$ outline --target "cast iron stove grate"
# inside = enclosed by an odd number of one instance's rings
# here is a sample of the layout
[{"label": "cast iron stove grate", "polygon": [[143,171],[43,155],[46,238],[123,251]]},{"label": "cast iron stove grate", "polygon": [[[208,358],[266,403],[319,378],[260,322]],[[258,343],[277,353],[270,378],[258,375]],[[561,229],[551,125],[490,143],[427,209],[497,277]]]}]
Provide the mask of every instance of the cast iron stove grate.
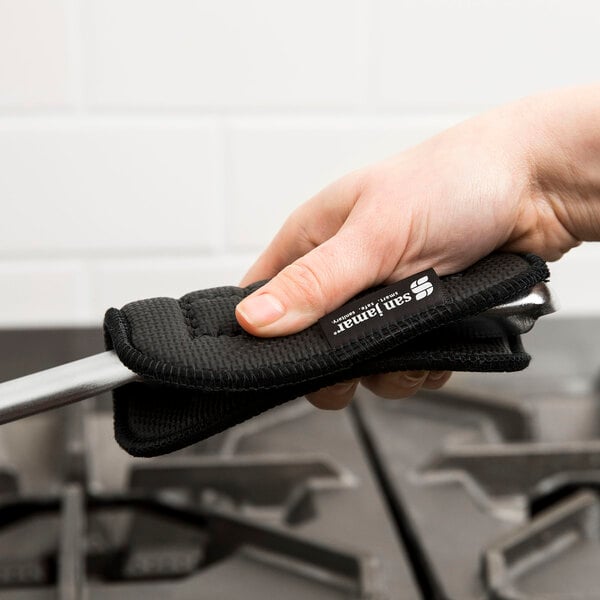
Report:
[{"label": "cast iron stove grate", "polygon": [[[356,599],[420,598],[404,553],[348,416],[322,413],[300,399],[205,442],[174,454],[154,459],[135,459],[125,454],[113,441],[111,404],[105,397],[12,423],[0,429],[0,599],[139,599],[264,598],[270,594],[281,599]],[[14,337],[0,346],[15,348],[15,336],[22,341],[25,364],[14,364],[0,379],[65,360],[64,345],[74,355],[89,353],[88,337],[102,344],[99,332],[1,334]],[[63,348],[55,357],[50,348]],[[36,354],[27,353],[35,344]]]},{"label": "cast iron stove grate", "polygon": [[[341,598],[479,600],[600,600],[600,417],[596,382],[600,353],[600,320],[556,321],[541,322],[526,340],[535,358],[532,367],[520,375],[459,375],[448,389],[399,402],[385,401],[361,392],[352,411],[332,414],[314,410],[302,401],[291,403],[181,453],[150,460],[129,458],[114,444],[109,404],[103,399],[7,425],[0,430],[0,600],[102,598],[226,598]],[[11,333],[35,351],[23,365],[15,352],[1,358],[0,380],[94,352],[102,343],[91,331],[65,334]],[[14,338],[0,347],[16,347]]]},{"label": "cast iron stove grate", "polygon": [[459,377],[442,392],[425,393],[402,403],[391,403],[364,393],[356,406],[366,444],[370,447],[374,463],[395,509],[397,520],[412,550],[415,565],[426,597],[457,600],[600,600],[600,409],[596,369],[600,361],[600,320],[579,320],[555,320],[541,324],[526,340],[535,360],[529,370],[509,377],[471,374]]}]

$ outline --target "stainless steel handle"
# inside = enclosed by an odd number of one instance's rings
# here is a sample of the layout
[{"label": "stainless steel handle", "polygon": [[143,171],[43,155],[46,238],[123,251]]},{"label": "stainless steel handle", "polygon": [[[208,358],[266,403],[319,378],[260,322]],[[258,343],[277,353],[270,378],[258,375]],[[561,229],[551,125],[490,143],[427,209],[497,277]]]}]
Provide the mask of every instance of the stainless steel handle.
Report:
[{"label": "stainless steel handle", "polygon": [[[0,384],[0,424],[23,418],[30,415],[92,397],[130,382],[141,381],[142,378],[123,365],[113,350],[106,352]],[[522,297],[484,312],[484,316],[501,320],[509,330],[515,333],[524,333],[530,330],[538,317],[555,311],[555,302],[550,290],[545,284],[538,284]]]},{"label": "stainless steel handle", "polygon": [[113,350],[102,353],[29,375],[0,384],[0,424],[23,418],[30,415],[92,397],[120,386],[141,379],[138,375],[123,365]]},{"label": "stainless steel handle", "polygon": [[499,305],[484,312],[482,315],[500,320],[511,333],[522,334],[530,331],[538,318],[544,315],[554,313],[557,309],[557,301],[549,286],[544,283],[537,284],[521,297],[504,304]]}]

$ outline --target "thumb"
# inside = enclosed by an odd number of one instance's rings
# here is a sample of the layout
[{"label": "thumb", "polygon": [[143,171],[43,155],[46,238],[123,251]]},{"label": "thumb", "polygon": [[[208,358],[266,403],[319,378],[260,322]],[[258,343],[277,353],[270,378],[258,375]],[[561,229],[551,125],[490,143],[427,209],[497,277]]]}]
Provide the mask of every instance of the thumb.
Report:
[{"label": "thumb", "polygon": [[381,254],[366,247],[366,237],[354,234],[350,228],[342,228],[336,235],[287,266],[266,284],[238,304],[236,310],[236,316],[241,326],[251,334],[264,337],[287,335],[301,330],[311,325],[321,317],[339,306],[362,290],[384,279],[387,274],[381,274]]}]

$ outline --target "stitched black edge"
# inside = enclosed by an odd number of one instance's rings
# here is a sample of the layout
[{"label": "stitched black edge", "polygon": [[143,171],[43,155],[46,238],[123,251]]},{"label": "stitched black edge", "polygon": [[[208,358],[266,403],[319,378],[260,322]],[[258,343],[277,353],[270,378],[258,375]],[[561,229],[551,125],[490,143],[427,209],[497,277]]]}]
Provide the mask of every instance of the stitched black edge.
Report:
[{"label": "stitched black edge", "polygon": [[[130,409],[139,401],[138,409],[144,410],[144,399],[133,390],[123,389],[123,397],[114,402],[115,418],[115,437],[120,446],[134,456],[149,457],[175,451],[207,438],[295,398],[337,381],[330,375],[322,378],[318,385],[305,383],[302,390],[297,386],[282,393],[271,392],[267,396],[258,391],[258,398],[243,392],[239,393],[239,401],[230,402],[226,417],[209,423],[199,422],[173,432],[156,434],[151,438],[137,436],[129,426]],[[531,357],[524,351],[520,335],[505,335],[509,348],[503,353],[490,354],[480,351],[461,352],[453,350],[409,351],[407,356],[395,355],[362,363],[343,375],[345,379],[377,373],[411,369],[417,370],[426,369],[463,371],[498,372],[520,371],[528,366]],[[196,402],[205,408],[198,413],[210,414],[206,407],[223,400],[217,392],[188,399],[185,402]],[[157,389],[164,388],[167,398],[172,386],[159,385]],[[136,385],[143,396],[146,385],[140,383]]]},{"label": "stitched black edge", "polygon": [[[276,400],[270,397],[251,403],[241,398],[234,411],[228,413],[227,418],[213,423],[209,426],[195,424],[185,429],[150,439],[140,438],[129,428],[129,414],[128,390],[121,388],[124,397],[119,399],[117,390],[114,406],[114,423],[115,439],[122,448],[134,456],[143,457],[151,457],[175,451],[222,432],[231,427],[287,402],[316,390],[319,386],[312,386],[300,394],[280,394]],[[527,367],[531,358],[529,354],[523,350],[520,340],[517,336],[509,340],[513,353],[500,355],[480,355],[476,356],[472,353],[451,351],[432,354],[428,352],[415,353],[409,358],[396,363],[393,368],[382,370],[375,360],[363,370],[362,375],[387,372],[394,370],[419,370],[424,369],[481,372],[512,372],[521,370]],[[199,403],[218,402],[214,394],[212,398],[200,397],[190,401]],[[333,384],[335,380],[323,381],[323,385]],[[144,384],[131,384],[140,386]]]},{"label": "stitched black edge", "polygon": [[[231,411],[231,403],[226,417],[196,423],[186,429],[163,435],[159,432],[155,438],[138,438],[128,426],[132,397],[115,402],[114,423],[117,442],[133,456],[154,456],[174,451],[211,436],[287,401],[324,386],[346,378],[353,368],[352,376],[359,376],[357,368],[364,374],[384,372],[385,356],[381,357],[381,364],[377,364],[377,358],[366,361],[361,365],[359,357],[353,353],[351,364],[343,365],[339,357],[334,369],[328,369],[308,378],[304,372],[301,382],[289,380],[280,385],[244,387],[242,390],[213,388],[207,388],[206,379],[202,382],[202,390],[208,391],[205,396],[192,400],[208,404],[220,401],[217,393],[240,394],[240,403],[234,403],[236,409]],[[439,352],[413,352],[410,358],[393,364],[388,370],[415,369],[465,370],[474,371],[516,371],[526,367],[530,359],[529,355],[523,351],[519,337],[509,336],[511,353],[491,355],[481,353]],[[511,299],[549,276],[545,262],[533,255],[524,255],[529,267],[509,280],[494,285],[484,292],[477,293],[466,301],[454,302],[454,310],[461,311],[457,318],[446,306],[441,307],[445,315],[436,312],[435,316],[445,316],[445,325],[475,314],[492,306]],[[162,363],[160,377],[164,377],[164,382],[145,375],[147,381],[195,390],[199,389],[198,383],[184,384],[180,382],[170,383],[165,373],[173,373],[174,366]],[[126,350],[137,352],[129,342],[129,325],[119,312],[113,309],[113,315],[119,318],[119,330],[123,335]],[[149,369],[156,369],[159,362],[138,352],[138,359]],[[422,319],[418,324],[420,330],[402,339],[402,343],[411,338],[441,326],[424,328]],[[264,397],[252,398],[252,402],[242,401],[242,395],[261,392]],[[399,346],[392,332],[386,341],[388,346]],[[106,320],[107,347],[113,343],[109,330],[110,323]],[[385,344],[380,344],[378,355],[385,351]],[[364,344],[358,344],[359,349],[364,349]],[[376,354],[371,348],[370,355]]]},{"label": "stitched black edge", "polygon": [[[509,279],[498,283],[463,300],[454,300],[430,308],[416,316],[403,320],[401,325],[394,323],[375,333],[367,340],[358,340],[332,350],[327,361],[330,374],[338,374],[366,357],[377,356],[415,337],[456,321],[479,313],[498,304],[509,300],[549,277],[549,272],[545,262],[534,254],[521,254],[522,258],[529,264],[529,268]],[[105,330],[110,343],[123,363],[136,373],[150,380],[195,390],[200,384],[204,390],[212,391],[242,391],[282,389],[290,385],[289,376],[295,375],[290,367],[297,367],[299,361],[290,361],[272,365],[272,369],[278,369],[281,383],[263,376],[255,370],[241,371],[244,381],[243,387],[236,387],[231,380],[211,370],[197,368],[192,365],[181,367],[158,360],[139,351],[130,341],[129,326],[122,311],[112,308],[107,311],[105,318]],[[303,372],[303,380],[313,380],[322,378],[322,371],[313,373]]]}]

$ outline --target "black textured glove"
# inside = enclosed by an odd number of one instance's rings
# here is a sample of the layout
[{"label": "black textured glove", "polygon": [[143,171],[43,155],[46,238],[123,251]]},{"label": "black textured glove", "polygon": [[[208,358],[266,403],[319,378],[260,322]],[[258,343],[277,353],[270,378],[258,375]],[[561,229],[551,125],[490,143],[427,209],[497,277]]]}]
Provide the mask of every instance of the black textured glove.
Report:
[{"label": "black textured glove", "polygon": [[517,298],[550,275],[544,261],[536,256],[494,253],[458,274],[437,278],[432,271],[412,277],[391,286],[372,288],[308,329],[292,335],[275,338],[257,338],[245,332],[235,320],[236,303],[265,283],[260,281],[246,288],[223,287],[193,292],[179,299],[157,298],[133,302],[120,309],[108,309],[104,322],[108,348],[114,348],[123,363],[144,378],[144,382],[129,384],[115,391],[115,433],[118,444],[135,456],[152,456],[170,452],[208,437],[282,403],[340,381],[376,373],[407,370],[516,371],[526,367],[531,357],[522,348],[520,337],[505,330],[501,322],[477,315],[495,306]]}]

